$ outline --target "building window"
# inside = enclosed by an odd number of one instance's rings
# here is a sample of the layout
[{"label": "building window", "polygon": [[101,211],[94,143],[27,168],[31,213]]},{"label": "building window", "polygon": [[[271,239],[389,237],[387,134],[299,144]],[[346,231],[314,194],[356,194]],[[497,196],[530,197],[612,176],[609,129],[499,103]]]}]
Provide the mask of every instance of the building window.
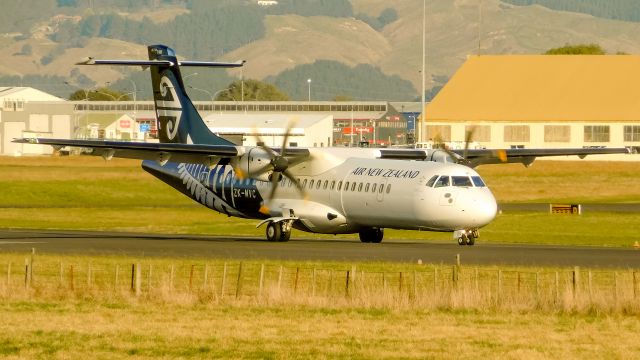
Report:
[{"label": "building window", "polygon": [[624,141],[633,142],[639,142],[640,140],[640,126],[632,125],[634,126],[624,126]]},{"label": "building window", "polygon": [[570,126],[550,125],[544,125],[544,142],[570,142],[570,134],[571,136]]},{"label": "building window", "polygon": [[530,130],[529,126],[523,125],[508,125],[504,127],[504,142],[530,142]]},{"label": "building window", "polygon": [[451,141],[451,125],[426,125],[426,138],[431,140],[447,142]]},{"label": "building window", "polygon": [[491,127],[487,125],[478,126],[472,125],[465,127],[465,133],[471,133],[471,141],[484,142],[491,142]]},{"label": "building window", "polygon": [[600,126],[584,126],[584,142],[610,142],[610,126],[598,125]]}]

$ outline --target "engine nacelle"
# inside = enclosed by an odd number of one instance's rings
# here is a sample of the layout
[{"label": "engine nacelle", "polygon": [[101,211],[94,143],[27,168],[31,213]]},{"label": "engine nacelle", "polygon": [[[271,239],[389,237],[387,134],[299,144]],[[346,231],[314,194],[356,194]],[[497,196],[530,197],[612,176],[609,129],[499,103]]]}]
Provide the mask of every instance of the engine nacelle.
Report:
[{"label": "engine nacelle", "polygon": [[271,165],[272,155],[262,148],[257,147],[251,149],[241,156],[232,159],[231,164],[239,177],[249,178],[261,181],[270,181],[270,176],[272,172],[273,168]]}]

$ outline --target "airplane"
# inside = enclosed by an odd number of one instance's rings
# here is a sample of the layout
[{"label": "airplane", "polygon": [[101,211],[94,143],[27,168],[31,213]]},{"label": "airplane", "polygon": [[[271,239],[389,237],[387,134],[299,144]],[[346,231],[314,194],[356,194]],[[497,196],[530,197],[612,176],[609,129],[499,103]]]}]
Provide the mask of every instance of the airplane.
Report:
[{"label": "airplane", "polygon": [[362,243],[381,243],[385,228],[448,232],[452,232],[459,245],[474,245],[480,230],[497,216],[497,203],[491,191],[474,168],[480,164],[518,162],[528,165],[538,156],[554,156],[629,153],[626,148],[566,149],[515,149],[497,150],[477,149],[451,150],[445,149],[343,148],[288,148],[288,129],[281,148],[271,148],[261,143],[256,146],[238,146],[210,131],[189,98],[180,71],[181,67],[209,67],[220,68],[241,67],[245,62],[179,61],[174,50],[164,45],[150,45],[148,49],[149,60],[100,60],[88,58],[79,65],[139,66],[150,69],[160,143],[40,138],[20,138],[13,142],[45,144],[58,148],[69,146],[90,149],[91,154],[109,160],[115,157],[141,159],[143,169],[202,205],[226,215],[259,220],[257,226],[266,225],[266,240],[271,241],[289,241],[292,228],[308,232],[327,234],[358,234]]}]

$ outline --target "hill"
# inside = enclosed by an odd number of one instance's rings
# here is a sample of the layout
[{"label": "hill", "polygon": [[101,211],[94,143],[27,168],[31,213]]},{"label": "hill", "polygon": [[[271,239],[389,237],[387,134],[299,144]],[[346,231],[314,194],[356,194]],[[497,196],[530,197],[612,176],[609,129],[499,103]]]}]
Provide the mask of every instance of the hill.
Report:
[{"label": "hill", "polygon": [[[284,1],[281,8],[260,8],[251,1],[147,1],[131,6],[131,2],[110,0],[102,7],[89,8],[84,1],[57,1],[58,5],[74,3],[76,7],[56,7],[54,0],[28,1],[38,15],[29,21],[28,13],[20,10],[20,19],[11,19],[12,27],[5,24],[5,34],[0,34],[0,45],[6,51],[0,59],[0,76],[34,74],[63,76],[73,84],[114,82],[128,76],[129,68],[79,67],[72,65],[85,56],[117,58],[146,56],[145,45],[150,42],[163,42],[176,48],[180,55],[202,59],[248,60],[244,73],[245,78],[264,79],[321,60],[337,61],[353,68],[360,64],[367,64],[380,69],[387,75],[396,75],[411,82],[416,90],[421,88],[422,0],[349,0],[323,0],[334,5],[334,11],[324,11],[325,16],[308,16],[319,12],[313,0]],[[579,43],[598,43],[608,52],[640,53],[640,23],[601,18],[581,13],[590,11],[570,4],[598,4],[597,0],[557,0],[554,7],[546,0],[428,0],[427,13],[427,89],[439,85],[446,81],[465,60],[468,54],[476,54],[480,43],[480,54],[540,54],[553,47]],[[213,12],[219,15],[223,8],[231,15],[245,19],[251,18],[251,26],[243,26],[237,21],[215,22],[208,17],[204,13]],[[611,17],[621,9],[632,11],[634,4],[622,1],[616,3],[615,12],[603,7],[591,12],[598,16]],[[377,26],[369,21],[391,10],[396,16]],[[482,21],[479,29],[478,3],[482,3]],[[231,79],[240,76],[237,72],[230,72]]]}]

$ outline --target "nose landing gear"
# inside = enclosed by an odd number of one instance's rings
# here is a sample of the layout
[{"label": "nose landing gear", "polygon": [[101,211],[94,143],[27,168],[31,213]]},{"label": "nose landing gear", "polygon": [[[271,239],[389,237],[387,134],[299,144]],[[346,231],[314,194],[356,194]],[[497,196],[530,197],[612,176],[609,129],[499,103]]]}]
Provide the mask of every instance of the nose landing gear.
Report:
[{"label": "nose landing gear", "polygon": [[471,246],[475,244],[475,239],[479,237],[479,231],[476,229],[473,229],[469,230],[458,230],[454,232],[454,238],[456,238],[458,242],[458,245],[467,245]]}]

